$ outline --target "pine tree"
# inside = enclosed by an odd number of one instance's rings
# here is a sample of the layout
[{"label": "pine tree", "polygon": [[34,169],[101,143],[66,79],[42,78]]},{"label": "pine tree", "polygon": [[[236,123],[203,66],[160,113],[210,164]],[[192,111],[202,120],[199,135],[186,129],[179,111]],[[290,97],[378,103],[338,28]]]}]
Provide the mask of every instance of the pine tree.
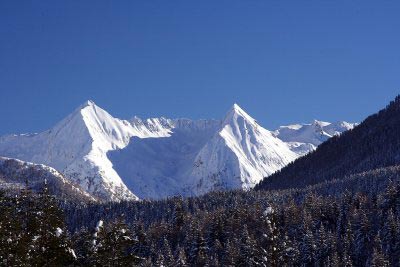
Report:
[{"label": "pine tree", "polygon": [[152,260],[150,256],[149,258],[145,259],[140,266],[143,267],[153,267],[154,265]]},{"label": "pine tree", "polygon": [[214,244],[212,248],[212,250],[216,255],[216,257],[219,263],[222,259],[222,257],[224,253],[224,248],[220,241],[218,239],[213,242]]},{"label": "pine tree", "polygon": [[337,252],[338,251],[334,251],[331,257],[328,256],[325,260],[323,265],[321,266],[334,267],[341,267],[339,256]]},{"label": "pine tree", "polygon": [[162,247],[161,253],[162,252],[164,260],[164,264],[167,266],[173,266],[174,260],[173,254],[172,253],[171,248],[167,239],[164,236]]},{"label": "pine tree", "polygon": [[389,266],[389,262],[388,261],[385,257],[383,253],[376,248],[374,248],[373,251],[371,263],[369,264],[368,265],[372,267],[385,267]]},{"label": "pine tree", "polygon": [[374,247],[372,256],[370,266],[376,267],[380,266],[381,267],[385,267],[389,266],[389,262],[386,257],[382,250],[382,242],[380,237],[380,233],[378,232],[373,241],[373,245]]},{"label": "pine tree", "polygon": [[329,247],[327,238],[327,234],[324,227],[322,223],[321,223],[316,235],[317,239],[316,244],[318,249],[316,255],[316,259],[317,265],[322,265],[325,261],[326,263],[326,259],[329,255]]},{"label": "pine tree", "polygon": [[26,249],[19,251],[23,248],[18,245],[21,240],[19,234],[22,230],[20,220],[15,220],[17,213],[18,209],[15,202],[4,194],[6,192],[0,191],[0,254],[0,265],[9,266],[17,265],[21,264],[26,261]]},{"label": "pine tree", "polygon": [[176,203],[174,207],[173,220],[172,236],[174,237],[172,241],[171,239],[173,245],[175,245],[179,242],[183,242],[181,241],[185,238],[184,237],[182,233],[182,229],[185,223],[185,212],[183,207],[183,203],[182,199],[179,199],[177,203]]},{"label": "pine tree", "polygon": [[354,235],[352,230],[352,226],[350,221],[348,221],[346,225],[345,231],[344,235],[342,239],[343,240],[342,253],[342,265],[345,266],[349,267],[353,266],[353,262],[352,260],[354,252]]},{"label": "pine tree", "polygon": [[72,236],[72,241],[75,252],[77,257],[77,261],[83,265],[91,265],[93,254],[92,256],[93,250],[92,251],[93,245],[93,237],[91,233],[89,232],[87,228],[84,227],[81,229]]},{"label": "pine tree", "polygon": [[59,209],[55,200],[48,191],[47,182],[45,181],[42,191],[39,195],[38,202],[39,202],[37,214],[38,218],[38,228],[34,235],[32,259],[31,258],[32,265],[47,266],[58,266],[70,264],[75,261],[75,254],[71,247],[70,240],[63,229],[65,229],[62,211]]},{"label": "pine tree", "polygon": [[284,235],[284,237],[282,241],[282,250],[280,259],[279,264],[283,266],[293,266],[297,264],[301,264],[299,262],[300,253],[299,250],[299,246],[296,240],[292,240],[286,235]]},{"label": "pine tree", "polygon": [[352,260],[347,251],[344,251],[343,254],[341,262],[341,266],[346,267],[352,267],[353,265],[353,264]]},{"label": "pine tree", "polygon": [[400,248],[397,241],[398,237],[400,234],[400,232],[392,210],[389,210],[386,215],[386,219],[385,219],[383,228],[382,229],[382,244],[383,252],[387,255],[389,255],[390,262],[394,265],[395,265],[399,263],[400,255]]},{"label": "pine tree", "polygon": [[[225,246],[224,252],[222,256],[222,266],[236,266],[235,264],[238,260],[239,254],[236,248],[240,247],[238,246],[240,245],[235,246],[230,240],[228,240]],[[234,242],[237,243],[239,242]]]},{"label": "pine tree", "polygon": [[268,206],[261,216],[262,224],[262,237],[261,248],[257,251],[258,257],[257,261],[266,265],[281,265],[283,258],[283,254],[287,248],[285,240],[281,240],[280,236],[279,231],[276,226],[276,219],[275,212],[272,206]]},{"label": "pine tree", "polygon": [[137,242],[133,245],[133,250],[134,254],[138,256],[140,258],[145,258],[149,256],[150,252],[150,243],[146,232],[142,223],[138,223],[140,224],[137,224],[134,230]]},{"label": "pine tree", "polygon": [[240,254],[238,262],[239,267],[240,266],[254,266],[258,265],[259,261],[258,256],[259,255],[257,245],[255,241],[256,240],[253,240],[248,231],[247,225],[244,225],[242,231],[240,242]]},{"label": "pine tree", "polygon": [[204,238],[201,233],[198,233],[195,242],[192,247],[192,255],[194,255],[194,266],[206,266],[208,262],[207,259],[209,258],[207,257],[209,249]]},{"label": "pine tree", "polygon": [[400,188],[399,184],[394,183],[390,182],[387,186],[383,195],[384,201],[383,199],[382,208],[385,210],[390,210],[395,211],[395,212],[398,216],[400,211],[398,208],[400,208]]},{"label": "pine tree", "polygon": [[104,226],[101,224],[97,226],[97,230],[98,234],[96,244],[96,255],[97,263],[103,266],[126,266],[127,264],[140,263],[140,258],[136,256],[133,252],[132,248],[136,242],[126,224],[122,218],[119,218],[118,220],[108,226]]},{"label": "pine tree", "polygon": [[357,261],[359,266],[360,265],[364,265],[365,263],[365,259],[367,259],[369,255],[368,254],[371,250],[371,245],[372,241],[371,234],[371,225],[366,214],[364,210],[360,209],[358,212],[356,222],[354,226],[355,230],[355,258]]},{"label": "pine tree", "polygon": [[311,228],[312,226],[312,222],[311,217],[309,214],[305,213],[304,217],[304,221],[302,227],[302,234],[303,236],[301,241],[300,242],[299,247],[301,260],[302,264],[307,265],[313,265],[315,262],[316,250],[316,246],[314,236]]},{"label": "pine tree", "polygon": [[175,265],[173,266],[181,267],[185,267],[189,266],[188,263],[185,251],[183,248],[178,247],[177,249],[177,253],[175,261]]},{"label": "pine tree", "polygon": [[40,216],[42,213],[41,209],[41,205],[36,197],[35,197],[27,179],[26,179],[25,186],[21,191],[19,198],[17,198],[18,208],[19,212],[18,213],[19,222],[21,223],[21,228],[22,234],[18,243],[17,253],[20,253],[19,257],[23,258],[25,262],[30,262],[34,256],[36,247],[34,243],[40,237],[38,233],[40,229],[41,225]]},{"label": "pine tree", "polygon": [[166,267],[164,256],[163,257],[162,251],[158,251],[157,255],[158,253],[157,259],[155,265],[155,266],[160,267]]}]

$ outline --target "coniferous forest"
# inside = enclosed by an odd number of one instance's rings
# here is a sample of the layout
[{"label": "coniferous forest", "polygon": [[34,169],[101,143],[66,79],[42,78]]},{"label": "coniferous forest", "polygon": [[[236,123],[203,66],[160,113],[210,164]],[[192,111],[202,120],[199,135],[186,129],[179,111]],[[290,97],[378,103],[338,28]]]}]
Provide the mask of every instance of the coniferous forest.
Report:
[{"label": "coniferous forest", "polygon": [[128,202],[99,204],[83,204],[69,203],[55,199],[44,184],[42,192],[35,194],[28,188],[16,195],[1,193],[0,242],[0,257],[2,266],[288,266],[398,266],[400,257],[400,180],[397,167],[382,169],[341,180],[296,190],[239,192],[214,192],[198,198],[175,198],[159,201]]}]

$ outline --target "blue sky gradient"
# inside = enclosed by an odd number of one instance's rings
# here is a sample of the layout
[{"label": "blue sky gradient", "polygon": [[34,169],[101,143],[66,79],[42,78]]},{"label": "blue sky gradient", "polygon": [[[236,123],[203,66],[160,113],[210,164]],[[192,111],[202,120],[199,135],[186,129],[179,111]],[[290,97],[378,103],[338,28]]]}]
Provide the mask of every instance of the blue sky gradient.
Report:
[{"label": "blue sky gradient", "polygon": [[155,116],[201,118],[221,118],[235,101],[266,128],[273,129],[280,125],[296,122],[307,122],[313,119],[359,121],[384,106],[400,92],[400,1],[223,1],[63,1],[45,0],[41,1],[0,1],[0,134],[42,131],[52,126],[86,100],[91,99],[117,117],[123,118]]}]

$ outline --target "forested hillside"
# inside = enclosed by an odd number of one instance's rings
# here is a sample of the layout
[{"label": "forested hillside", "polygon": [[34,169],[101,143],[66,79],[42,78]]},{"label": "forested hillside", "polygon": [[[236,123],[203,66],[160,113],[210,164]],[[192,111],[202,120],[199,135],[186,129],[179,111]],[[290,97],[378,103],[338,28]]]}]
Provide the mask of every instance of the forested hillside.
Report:
[{"label": "forested hillside", "polygon": [[384,109],[375,114],[370,116],[359,125],[353,129],[343,133],[339,136],[335,136],[319,146],[315,151],[295,161],[276,173],[264,179],[261,183],[256,186],[256,189],[278,189],[302,187],[333,179],[340,179],[348,175],[383,167],[395,165],[400,163],[400,95]]},{"label": "forested hillside", "polygon": [[1,265],[14,266],[19,264],[23,266],[67,266],[71,265],[104,266],[323,266],[398,266],[400,253],[400,186],[399,167],[389,167],[305,188],[279,191],[249,191],[213,192],[202,197],[190,198],[177,198],[148,202],[128,202],[101,204],[82,204],[57,202],[45,187],[37,196],[28,189],[15,196],[1,195],[0,242],[0,253]]}]

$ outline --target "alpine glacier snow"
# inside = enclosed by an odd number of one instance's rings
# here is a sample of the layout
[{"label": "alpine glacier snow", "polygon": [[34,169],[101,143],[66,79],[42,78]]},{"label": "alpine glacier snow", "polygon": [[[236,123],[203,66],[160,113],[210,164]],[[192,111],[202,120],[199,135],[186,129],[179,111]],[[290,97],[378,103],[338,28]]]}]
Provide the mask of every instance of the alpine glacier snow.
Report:
[{"label": "alpine glacier snow", "polygon": [[278,170],[297,158],[297,154],[290,150],[287,144],[277,138],[269,131],[257,124],[256,121],[245,112],[235,103],[223,121],[221,127],[199,152],[194,161],[200,164],[195,164],[188,176],[192,178],[194,184],[190,187],[195,194],[202,194],[215,189],[230,189],[237,188],[248,189],[253,187],[263,178]]},{"label": "alpine glacier snow", "polygon": [[322,121],[315,120],[311,123],[307,124],[295,124],[286,126],[282,126],[274,132],[274,135],[289,145],[293,151],[300,155],[304,155],[313,150],[320,144],[333,136],[353,128],[359,123],[349,123],[344,121],[340,121],[333,123],[326,122]]},{"label": "alpine glacier snow", "polygon": [[87,192],[101,199],[111,200],[126,199],[138,199],[125,185],[120,177],[115,171],[107,156],[107,151],[124,148],[129,142],[131,136],[136,136],[142,138],[168,136],[170,131],[167,126],[165,127],[159,119],[137,122],[133,124],[127,121],[114,118],[105,111],[97,106],[91,101],[87,101],[53,128],[47,131],[38,134],[5,136],[0,138],[0,155],[46,165],[55,168]]},{"label": "alpine glacier snow", "polygon": [[199,195],[210,191],[237,188],[250,189],[262,179],[283,167],[298,157],[307,153],[331,136],[352,128],[355,124],[343,122],[333,124],[316,121],[311,124],[299,124],[284,126],[273,132],[266,130],[235,103],[223,120],[198,120],[155,118],[143,120],[136,117],[130,120],[122,120],[115,118],[91,101],[87,101],[50,130],[37,134],[11,135],[0,137],[0,156],[10,157],[45,165],[55,168],[72,182],[94,197],[105,200],[112,200],[154,198],[161,198],[174,195]]}]

